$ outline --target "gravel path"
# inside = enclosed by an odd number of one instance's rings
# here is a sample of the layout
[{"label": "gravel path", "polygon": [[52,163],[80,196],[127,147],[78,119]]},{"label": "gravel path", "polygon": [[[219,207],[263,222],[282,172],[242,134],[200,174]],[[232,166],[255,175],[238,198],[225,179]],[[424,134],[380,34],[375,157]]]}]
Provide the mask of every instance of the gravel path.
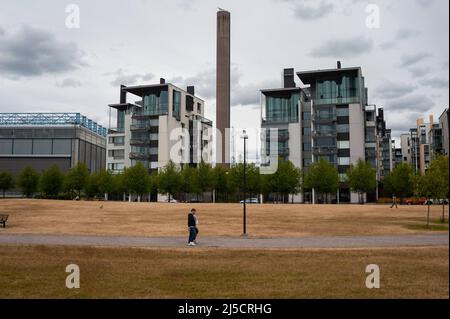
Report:
[{"label": "gravel path", "polygon": [[[415,246],[426,246],[449,245],[449,234],[426,234],[424,235],[397,235],[375,236],[355,236],[313,237],[285,238],[251,238],[235,237],[231,238],[221,237],[199,237],[199,247],[242,248],[347,248],[370,247]],[[2,234],[0,234],[0,244],[58,245],[91,246],[110,246],[139,247],[186,247],[186,237],[145,237],[111,236],[69,235]]]}]

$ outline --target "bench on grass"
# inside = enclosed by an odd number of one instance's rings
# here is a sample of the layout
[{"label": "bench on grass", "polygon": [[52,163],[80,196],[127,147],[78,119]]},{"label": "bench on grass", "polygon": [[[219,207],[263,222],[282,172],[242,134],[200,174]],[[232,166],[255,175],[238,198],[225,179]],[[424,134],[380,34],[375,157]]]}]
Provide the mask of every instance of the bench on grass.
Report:
[{"label": "bench on grass", "polygon": [[3,228],[7,227],[6,226],[6,222],[8,219],[9,215],[1,214],[0,215],[0,224],[3,224]]}]

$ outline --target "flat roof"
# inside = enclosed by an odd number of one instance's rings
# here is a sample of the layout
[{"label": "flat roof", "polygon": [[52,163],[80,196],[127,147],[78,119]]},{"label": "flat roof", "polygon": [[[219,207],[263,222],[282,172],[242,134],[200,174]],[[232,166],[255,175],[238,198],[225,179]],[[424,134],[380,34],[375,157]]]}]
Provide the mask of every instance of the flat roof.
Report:
[{"label": "flat roof", "polygon": [[98,135],[105,137],[107,132],[107,129],[101,125],[85,116],[79,113],[61,113],[39,112],[33,113],[0,113],[0,126],[54,126],[75,125],[79,125]]},{"label": "flat roof", "polygon": [[359,67],[347,67],[349,68],[331,69],[315,70],[305,71],[301,71],[296,73],[298,77],[299,77],[303,84],[310,84],[318,77],[332,76],[338,73],[357,74],[361,72],[361,68]]},{"label": "flat roof", "polygon": [[129,103],[112,103],[114,104],[109,104],[108,106],[119,110],[122,111],[127,109],[131,107],[141,107],[140,105]]},{"label": "flat roof", "polygon": [[179,87],[171,83],[166,83],[162,84],[153,84],[147,85],[127,86],[121,88],[125,91],[136,95],[142,97],[147,93],[153,89],[161,89],[170,85],[178,90],[185,92],[186,94],[194,97],[204,102],[204,100],[200,98],[196,95],[193,95],[189,93],[184,89],[182,89]]},{"label": "flat roof", "polygon": [[269,93],[286,92],[290,92],[299,91],[303,90],[299,87],[295,87],[291,88],[284,88],[266,89],[262,89],[260,90],[262,94]]}]

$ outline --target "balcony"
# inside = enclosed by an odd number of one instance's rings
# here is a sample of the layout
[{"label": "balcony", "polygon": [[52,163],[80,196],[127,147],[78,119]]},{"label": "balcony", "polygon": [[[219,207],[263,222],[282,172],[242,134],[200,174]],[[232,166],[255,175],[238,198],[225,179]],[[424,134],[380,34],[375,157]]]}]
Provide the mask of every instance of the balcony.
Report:
[{"label": "balcony", "polygon": [[337,121],[337,116],[335,113],[323,114],[313,113],[312,118],[313,121],[317,123],[326,123],[333,122]]},{"label": "balcony", "polygon": [[317,147],[313,147],[313,154],[316,155],[328,155],[337,154],[338,152],[338,151],[336,146],[315,146]]},{"label": "balcony", "polygon": [[337,131],[335,130],[324,130],[322,131],[318,130],[314,130],[313,132],[313,136],[316,137],[336,137],[337,135]]},{"label": "balcony", "polygon": [[135,131],[146,131],[150,130],[151,126],[152,125],[147,124],[145,125],[132,125],[130,126],[130,130]]},{"label": "balcony", "polygon": [[168,105],[166,104],[162,104],[158,107],[150,110],[138,110],[134,112],[133,111],[132,117],[135,118],[145,118],[158,116],[163,115],[168,115]]},{"label": "balcony", "polygon": [[129,155],[129,158],[132,159],[149,160],[150,160],[151,155],[149,154],[139,153],[135,152],[131,152]]},{"label": "balcony", "polygon": [[151,141],[150,139],[141,139],[133,138],[131,139],[130,140],[130,145],[149,145]]}]

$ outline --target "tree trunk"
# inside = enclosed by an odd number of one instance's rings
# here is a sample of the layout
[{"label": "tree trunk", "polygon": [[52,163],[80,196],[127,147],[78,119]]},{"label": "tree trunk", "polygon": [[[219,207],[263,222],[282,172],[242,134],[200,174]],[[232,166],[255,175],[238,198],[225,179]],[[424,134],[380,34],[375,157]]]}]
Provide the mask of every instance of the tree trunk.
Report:
[{"label": "tree trunk", "polygon": [[443,201],[442,207],[442,211],[441,222],[443,222],[444,224],[445,220],[445,205]]},{"label": "tree trunk", "polygon": [[427,228],[429,228],[429,224],[430,210],[430,206],[427,202]]}]

